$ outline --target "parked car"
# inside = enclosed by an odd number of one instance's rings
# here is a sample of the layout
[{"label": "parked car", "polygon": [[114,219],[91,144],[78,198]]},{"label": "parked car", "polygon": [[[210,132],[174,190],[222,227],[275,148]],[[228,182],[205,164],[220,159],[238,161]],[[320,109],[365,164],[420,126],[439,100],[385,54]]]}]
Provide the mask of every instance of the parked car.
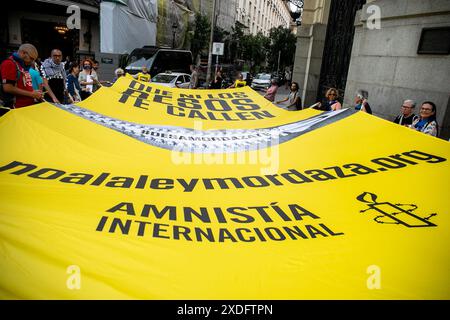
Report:
[{"label": "parked car", "polygon": [[189,74],[183,73],[178,73],[167,72],[163,73],[160,73],[151,78],[150,82],[173,88],[175,87],[184,88],[189,88],[191,77]]},{"label": "parked car", "polygon": [[272,73],[272,77],[274,80],[275,78],[277,82],[280,86],[285,84],[285,73],[283,72],[274,72]]},{"label": "parked car", "polygon": [[143,67],[147,67],[148,71],[152,77],[160,73],[167,71],[189,73],[190,71],[190,66],[193,61],[191,52],[186,50],[179,50],[162,48],[151,46],[145,46],[141,48],[134,49],[131,54],[127,58],[125,72],[133,75],[141,72]]},{"label": "parked car", "polygon": [[270,87],[271,83],[271,74],[265,73],[260,73],[256,75],[256,76],[253,80],[251,86],[253,89],[258,90],[264,90]]}]

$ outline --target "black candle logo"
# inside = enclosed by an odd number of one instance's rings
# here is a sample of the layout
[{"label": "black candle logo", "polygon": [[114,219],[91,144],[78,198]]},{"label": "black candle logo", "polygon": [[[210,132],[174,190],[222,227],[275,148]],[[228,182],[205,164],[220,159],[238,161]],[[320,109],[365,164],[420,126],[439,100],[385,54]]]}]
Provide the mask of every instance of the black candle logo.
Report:
[{"label": "black candle logo", "polygon": [[411,204],[395,204],[388,202],[378,202],[377,200],[378,196],[369,192],[362,192],[356,199],[367,204],[368,208],[359,212],[363,213],[372,209],[381,214],[374,218],[374,221],[381,224],[399,224],[410,228],[417,227],[433,227],[437,225],[429,221],[430,218],[437,215],[436,213],[429,214],[427,217],[421,217],[414,213],[413,212],[418,208],[417,205]]}]

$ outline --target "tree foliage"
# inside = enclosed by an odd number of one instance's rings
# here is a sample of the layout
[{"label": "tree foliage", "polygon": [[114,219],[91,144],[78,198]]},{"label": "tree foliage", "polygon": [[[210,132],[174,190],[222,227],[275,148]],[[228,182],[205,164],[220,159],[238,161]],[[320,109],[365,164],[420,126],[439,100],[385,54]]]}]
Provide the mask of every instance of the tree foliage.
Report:
[{"label": "tree foliage", "polygon": [[250,63],[250,71],[255,71],[256,67],[264,64],[266,60],[267,56],[268,49],[270,44],[270,39],[260,32],[256,35],[249,34],[243,36],[242,43],[242,55],[243,59]]},{"label": "tree foliage", "polygon": [[204,50],[208,48],[210,32],[210,23],[208,17],[204,15],[197,13],[195,20],[195,29],[193,37],[191,43],[191,51],[193,56],[195,62],[199,53]]},{"label": "tree foliage", "polygon": [[244,36],[244,31],[247,27],[243,24],[238,21],[236,21],[234,27],[232,27],[232,31],[230,37],[229,51],[230,53],[230,61],[234,61],[238,59],[242,59],[243,46],[242,45],[242,40]]},{"label": "tree foliage", "polygon": [[280,70],[282,70],[287,66],[293,65],[293,61],[296,47],[296,39],[294,35],[289,30],[280,26],[272,29],[271,28],[269,37],[271,42],[270,42],[268,58],[268,63],[272,70],[276,70],[278,65],[278,58],[280,53]]},{"label": "tree foliage", "polygon": [[[265,36],[260,32],[255,35],[246,33],[246,26],[237,21],[230,32],[216,26],[215,25],[213,38],[215,42],[223,42],[225,45],[224,56],[221,57],[221,61],[225,63],[235,63],[239,60],[244,60],[250,67],[250,71],[254,72],[258,69],[267,65],[271,71],[275,71],[278,66],[278,57],[280,52],[280,70],[284,70],[284,67],[292,65],[295,51],[296,37],[287,29],[282,27],[272,28],[269,33],[269,37]],[[208,18],[200,14],[196,14],[195,31],[192,41],[191,50],[195,60],[199,53],[208,48],[210,27]]]}]

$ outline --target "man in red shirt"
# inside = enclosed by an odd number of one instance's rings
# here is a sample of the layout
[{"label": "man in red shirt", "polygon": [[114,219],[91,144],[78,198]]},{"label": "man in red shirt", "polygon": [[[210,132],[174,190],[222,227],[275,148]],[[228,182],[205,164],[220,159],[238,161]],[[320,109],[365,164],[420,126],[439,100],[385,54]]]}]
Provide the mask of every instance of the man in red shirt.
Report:
[{"label": "man in red shirt", "polygon": [[37,59],[38,55],[36,48],[30,44],[22,44],[17,52],[13,53],[8,59],[4,60],[0,66],[0,73],[2,89],[3,113],[5,113],[5,110],[24,107],[34,104],[35,100],[43,100],[43,93],[39,90],[33,90],[31,77],[28,71],[32,63]]}]

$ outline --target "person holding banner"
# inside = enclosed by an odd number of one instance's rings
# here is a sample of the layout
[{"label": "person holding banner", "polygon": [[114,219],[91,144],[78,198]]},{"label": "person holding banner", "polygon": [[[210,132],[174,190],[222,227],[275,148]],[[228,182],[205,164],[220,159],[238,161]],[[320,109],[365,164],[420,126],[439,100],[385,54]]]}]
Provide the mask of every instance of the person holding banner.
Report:
[{"label": "person holding banner", "polygon": [[418,116],[413,113],[413,109],[415,108],[416,104],[416,102],[412,100],[405,100],[402,105],[401,110],[401,114],[397,116],[394,120],[394,123],[400,124],[400,125],[409,127],[412,123]]},{"label": "person holding banner", "polygon": [[150,82],[151,78],[151,76],[148,72],[148,71],[147,67],[143,67],[141,72],[140,72],[135,75],[133,75],[133,79],[134,78],[140,81],[146,82]]},{"label": "person holding banner", "polygon": [[[59,101],[54,94],[48,83],[43,80],[39,71],[38,70],[40,69],[37,63],[36,62],[30,66],[29,72],[32,78],[32,83],[34,91],[35,90],[39,90],[43,92],[44,96],[47,94],[51,99],[51,101],[55,103],[59,103]],[[44,100],[41,100],[35,99],[35,103],[41,102]]]},{"label": "person holding banner", "polygon": [[232,85],[227,88],[238,88],[243,87],[247,85],[247,83],[243,78],[243,77],[242,73],[238,73],[237,79],[235,81]]},{"label": "person holding banner", "polygon": [[338,100],[339,96],[338,90],[334,88],[330,88],[327,92],[326,95],[327,101],[325,105],[326,112],[327,111],[334,111],[342,109],[342,105],[341,104]]},{"label": "person holding banner", "polygon": [[67,85],[66,72],[64,68],[64,64],[62,62],[62,54],[61,50],[57,49],[53,49],[51,52],[51,57],[44,60],[41,66],[41,73],[43,80],[44,86],[48,85],[53,93],[57,100],[53,99],[50,94],[43,97],[49,102],[55,102],[64,103],[67,96],[67,92],[66,89]]},{"label": "person holding banner", "polygon": [[372,114],[372,111],[370,106],[367,101],[368,97],[368,92],[364,90],[358,90],[355,96],[355,101],[354,99],[355,105],[355,110],[362,111],[367,113]]},{"label": "person holding banner", "polygon": [[276,104],[285,103],[283,102],[288,102],[286,109],[292,111],[298,110],[302,110],[302,103],[299,91],[299,86],[297,82],[292,82],[289,95],[284,99],[276,102]]},{"label": "person holding banner", "polygon": [[212,89],[221,89],[222,87],[223,78],[222,73],[220,69],[219,68],[216,72],[215,78],[214,79],[211,83],[209,88]]},{"label": "person holding banner", "polygon": [[121,68],[117,68],[114,72],[115,74],[115,78],[114,76],[113,83],[115,83],[118,79],[119,78],[125,76],[125,73],[123,69]]},{"label": "person holding banner", "polygon": [[272,78],[274,79],[271,79],[271,85],[267,90],[265,96],[264,94],[264,98],[268,99],[269,101],[274,102],[276,94],[278,90],[278,85],[276,79]]},{"label": "person holding banner", "polygon": [[411,128],[429,135],[437,137],[438,131],[438,127],[436,117],[436,106],[432,101],[427,101],[422,104],[420,111],[419,117],[412,122]]},{"label": "person holding banner", "polygon": [[38,57],[37,49],[31,44],[26,43],[20,46],[17,52],[15,52],[7,59],[2,62],[0,66],[1,89],[0,91],[1,97],[0,110],[0,116],[12,109],[28,106],[34,104],[35,100],[39,101],[43,99],[43,94],[41,90],[34,90],[32,84],[32,79],[29,70],[31,66]]}]

